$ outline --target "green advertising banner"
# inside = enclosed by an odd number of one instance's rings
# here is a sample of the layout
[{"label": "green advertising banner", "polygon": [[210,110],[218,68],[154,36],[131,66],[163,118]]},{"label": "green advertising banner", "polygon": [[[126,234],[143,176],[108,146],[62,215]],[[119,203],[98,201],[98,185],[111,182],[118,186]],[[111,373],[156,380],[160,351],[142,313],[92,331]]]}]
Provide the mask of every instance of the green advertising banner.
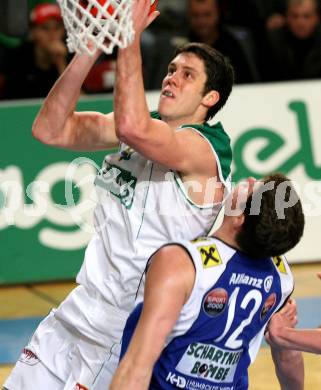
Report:
[{"label": "green advertising banner", "polygon": [[[39,102],[33,104],[9,103],[0,105],[0,266],[0,284],[73,279],[82,263],[85,248],[93,232],[92,215],[96,202],[93,184],[94,178],[106,152],[92,153],[71,152],[46,146],[33,139],[31,133],[31,126],[40,106]],[[318,261],[321,257],[318,246],[321,218],[321,134],[320,129],[321,81],[281,83],[235,87],[227,104],[214,120],[221,120],[232,141],[233,155],[233,182],[249,176],[261,177],[271,172],[281,171],[292,179],[302,200],[306,218],[306,226],[304,236],[298,246],[288,253],[287,257],[291,262]],[[112,110],[112,101],[109,95],[83,100],[78,104],[78,110],[93,110],[107,113]],[[147,99],[151,111],[157,107],[159,93],[148,93]]]},{"label": "green advertising banner", "polygon": [[[100,166],[106,152],[88,153],[73,152],[49,147],[32,138],[31,131],[32,124],[41,104],[3,103],[0,107],[0,224],[0,284],[70,279],[75,277],[83,259],[84,250],[89,238],[89,234],[83,234],[79,225],[70,218],[66,217],[67,213],[62,208],[65,203],[65,172],[71,161],[82,156],[94,161]],[[84,100],[79,103],[78,110],[95,110],[103,112],[108,112],[112,110],[112,99],[101,98],[93,100]],[[76,188],[75,195],[76,203],[81,195]]]}]

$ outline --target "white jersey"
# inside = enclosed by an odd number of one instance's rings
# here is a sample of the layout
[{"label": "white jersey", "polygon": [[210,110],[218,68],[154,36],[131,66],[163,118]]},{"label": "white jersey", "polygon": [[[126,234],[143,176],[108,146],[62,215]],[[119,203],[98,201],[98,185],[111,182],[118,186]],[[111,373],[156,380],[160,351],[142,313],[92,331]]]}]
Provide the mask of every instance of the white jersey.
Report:
[{"label": "white jersey", "polygon": [[[222,205],[197,206],[189,199],[178,174],[159,164],[152,162],[133,150],[122,144],[118,153],[106,156],[102,169],[95,180],[99,202],[94,215],[96,233],[87,247],[85,259],[77,278],[79,285],[56,310],[55,316],[97,342],[104,342],[104,334],[109,312],[117,310],[117,318],[122,328],[129,312],[133,309],[141,280],[144,274],[147,260],[156,249],[170,241],[184,238],[191,239],[209,232]],[[225,185],[229,186],[231,155],[229,139],[219,123],[213,127],[196,125],[195,129],[210,143],[217,162],[220,179]]]}]

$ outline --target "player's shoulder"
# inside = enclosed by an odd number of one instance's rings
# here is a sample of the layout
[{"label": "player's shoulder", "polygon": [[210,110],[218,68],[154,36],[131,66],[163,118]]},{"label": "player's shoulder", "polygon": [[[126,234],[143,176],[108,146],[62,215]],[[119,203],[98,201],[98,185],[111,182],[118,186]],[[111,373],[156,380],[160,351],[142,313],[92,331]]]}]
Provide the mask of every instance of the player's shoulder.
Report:
[{"label": "player's shoulder", "polygon": [[284,302],[293,291],[294,287],[294,277],[285,255],[280,255],[271,258],[273,264],[275,268],[275,274],[278,275],[277,277],[280,282],[280,286],[282,295],[282,301]]},{"label": "player's shoulder", "polygon": [[193,240],[179,240],[175,243],[178,248],[179,246],[189,254],[193,261],[196,265],[200,265],[203,269],[207,269],[223,265],[235,254],[236,250],[230,247],[220,240],[212,236],[206,236],[204,237],[199,237]]},{"label": "player's shoulder", "polygon": [[[162,256],[166,257],[175,255],[178,256],[183,256],[188,254],[188,250],[186,249],[186,245],[180,242],[174,242],[166,244],[157,250],[156,252],[158,256]],[[187,240],[186,243],[188,242]]]},{"label": "player's shoulder", "polygon": [[279,275],[281,279],[286,280],[284,279],[289,279],[290,281],[293,279],[293,275],[290,267],[287,260],[285,255],[281,255],[273,257],[272,256],[272,261],[275,267],[276,271]]}]

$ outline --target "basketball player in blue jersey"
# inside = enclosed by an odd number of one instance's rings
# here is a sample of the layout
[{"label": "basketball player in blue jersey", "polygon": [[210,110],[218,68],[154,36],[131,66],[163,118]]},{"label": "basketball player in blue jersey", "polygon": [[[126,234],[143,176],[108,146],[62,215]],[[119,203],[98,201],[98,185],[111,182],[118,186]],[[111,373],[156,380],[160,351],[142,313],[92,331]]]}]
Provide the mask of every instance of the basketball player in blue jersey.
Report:
[{"label": "basketball player in blue jersey", "polygon": [[62,148],[77,150],[96,150],[119,146],[119,152],[107,156],[95,181],[99,201],[94,214],[95,232],[86,250],[85,259],[77,278],[78,285],[57,308],[44,319],[29,342],[4,386],[10,390],[24,390],[47,389],[53,390],[74,389],[106,390],[119,361],[120,342],[127,317],[134,307],[138,287],[146,266],[147,259],[161,246],[179,238],[191,239],[209,232],[222,205],[224,191],[229,188],[231,157],[230,141],[221,124],[210,125],[208,122],[225,103],[231,91],[233,82],[233,70],[228,60],[220,53],[203,44],[191,44],[179,50],[170,64],[162,86],[157,113],[149,113],[144,92],[140,46],[141,33],[158,15],[157,11],[149,15],[150,0],[134,0],[133,7],[134,41],[128,48],[118,50],[114,104],[114,112],[106,115],[98,112],[74,112],[84,79],[98,56],[76,55],[47,96],[33,126],[33,135],[43,143]]},{"label": "basketball player in blue jersey", "polygon": [[[276,174],[256,183],[252,179],[247,187],[236,187],[231,198],[231,213],[226,213],[222,224],[213,237],[200,238],[192,241],[182,240],[164,246],[151,257],[147,273],[144,301],[137,306],[128,319],[123,336],[122,353],[123,357],[109,390],[177,389],[244,390],[248,388],[247,368],[256,357],[267,325],[272,315],[282,307],[293,291],[293,277],[283,253],[295,246],[303,234],[304,220],[301,203],[290,181],[282,175]],[[282,351],[274,350],[275,363],[282,390],[303,390],[303,366],[301,353],[294,351],[291,359],[281,360]],[[242,195],[246,203],[238,201]],[[244,191],[249,194],[247,200],[244,196]]]}]

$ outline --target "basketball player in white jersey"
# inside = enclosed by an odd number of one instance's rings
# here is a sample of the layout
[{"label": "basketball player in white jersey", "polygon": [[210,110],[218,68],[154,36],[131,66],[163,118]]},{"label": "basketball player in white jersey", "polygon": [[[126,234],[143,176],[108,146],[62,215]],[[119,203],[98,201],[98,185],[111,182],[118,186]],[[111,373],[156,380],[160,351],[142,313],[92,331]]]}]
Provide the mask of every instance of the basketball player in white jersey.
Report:
[{"label": "basketball player in white jersey", "polygon": [[[231,215],[226,214],[221,226],[212,237],[202,237],[193,241],[181,240],[164,246],[151,257],[147,273],[144,301],[138,304],[126,323],[122,345],[122,359],[109,390],[168,390],[175,389],[248,390],[248,367],[254,360],[261,344],[265,328],[273,314],[280,309],[293,291],[293,276],[285,258],[282,254],[295,246],[303,234],[304,220],[301,203],[290,182],[285,176],[277,174],[266,178],[254,185],[253,181],[245,188],[238,187],[233,191]],[[282,390],[303,390],[303,363],[301,353],[294,351],[282,361],[281,356],[287,351],[273,350],[278,374]],[[249,190],[248,197],[243,203],[237,200],[240,192]],[[259,211],[254,212],[258,204]]]},{"label": "basketball player in white jersey", "polygon": [[157,112],[149,113],[144,92],[140,46],[140,34],[158,15],[157,11],[149,15],[150,0],[136,0],[133,7],[134,41],[129,47],[118,51],[117,72],[114,100],[114,113],[105,115],[97,112],[75,112],[75,107],[84,79],[98,56],[76,55],[48,95],[33,125],[33,135],[45,144],[73,150],[100,150],[120,145],[118,153],[107,156],[95,182],[100,201],[94,213],[96,232],[86,250],[85,259],[77,278],[78,287],[74,289],[59,307],[51,312],[38,327],[5,384],[5,388],[11,390],[67,390],[75,389],[106,390],[119,360],[120,341],[126,320],[133,307],[147,260],[156,249],[170,241],[183,238],[190,239],[207,234],[214,223],[230,180],[231,149],[229,139],[220,122],[212,126],[207,123],[225,103],[231,91],[233,82],[233,70],[228,60],[220,53],[204,45],[192,44],[179,51],[171,63],[163,83]]}]

